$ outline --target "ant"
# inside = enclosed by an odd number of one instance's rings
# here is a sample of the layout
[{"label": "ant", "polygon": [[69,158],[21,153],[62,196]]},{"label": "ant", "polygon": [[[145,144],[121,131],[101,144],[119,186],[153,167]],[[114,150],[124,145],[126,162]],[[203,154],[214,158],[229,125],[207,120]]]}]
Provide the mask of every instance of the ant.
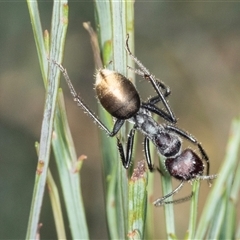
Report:
[{"label": "ant", "polygon": [[[205,151],[199,142],[191,135],[175,126],[177,121],[172,110],[168,104],[166,99],[171,93],[170,89],[161,81],[155,78],[131,52],[128,43],[129,35],[127,35],[126,44],[126,50],[135,63],[138,65],[139,69],[135,70],[129,67],[127,67],[151,83],[157,94],[157,96],[152,97],[146,101],[141,101],[138,93],[132,82],[120,73],[105,68],[97,71],[96,76],[95,88],[97,97],[101,104],[116,120],[111,132],[102,122],[88,107],[76,92],[67,73],[66,69],[61,65],[55,61],[52,63],[56,64],[64,76],[74,100],[94,121],[101,128],[105,131],[108,136],[113,137],[119,132],[125,121],[129,121],[133,126],[129,133],[127,142],[126,153],[124,153],[123,145],[117,136],[117,145],[124,168],[128,169],[131,164],[135,131],[138,130],[144,135],[144,151],[148,167],[151,172],[155,170],[151,158],[149,145],[151,141],[155,146],[158,153],[166,158],[165,163],[165,167],[171,176],[181,181],[180,185],[173,191],[167,195],[155,201],[153,205],[158,206],[168,203],[180,202],[189,199],[192,195],[182,199],[169,202],[164,200],[173,195],[183,186],[184,182],[198,178],[210,180],[215,178],[215,175],[209,176],[209,170],[210,166],[209,159]],[[181,151],[182,142],[181,137],[189,141],[198,147],[201,158],[189,148]],[[155,113],[171,124],[160,124],[153,119],[151,113]],[[162,110],[155,105],[161,101],[167,111]],[[207,163],[206,176],[203,176],[204,166],[202,159]],[[156,169],[161,173],[160,168]]]}]

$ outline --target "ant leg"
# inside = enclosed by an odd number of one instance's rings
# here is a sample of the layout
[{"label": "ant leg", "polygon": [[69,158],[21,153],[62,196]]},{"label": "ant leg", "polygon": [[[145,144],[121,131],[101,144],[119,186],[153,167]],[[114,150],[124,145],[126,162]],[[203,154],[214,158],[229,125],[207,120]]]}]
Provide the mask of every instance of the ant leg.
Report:
[{"label": "ant leg", "polygon": [[[150,103],[155,105],[156,104],[161,101],[161,98],[159,96],[155,96],[150,98],[147,100],[147,103]],[[166,95],[163,96],[166,97],[170,94]]]},{"label": "ant leg", "polygon": [[125,120],[117,119],[111,132],[102,122],[88,107],[83,101],[79,95],[76,92],[68,75],[67,71],[62,65],[58,63],[54,60],[51,60],[59,69],[62,73],[67,83],[74,100],[80,108],[81,107],[84,111],[84,112],[88,114],[98,125],[101,128],[111,137],[112,137],[117,134],[117,133],[125,122]]},{"label": "ant leg", "polygon": [[149,139],[146,137],[145,136],[144,143],[144,151],[145,155],[149,170],[151,171],[149,172],[152,172],[156,170],[162,175],[164,175],[164,174],[159,167],[155,168],[153,163],[152,163],[150,150],[149,145]]},{"label": "ant leg", "polygon": [[[154,105],[156,104],[162,100],[160,96],[158,95],[153,97],[152,97],[145,103],[146,102],[142,102],[142,107],[156,114],[165,119],[165,120],[170,122],[174,124],[178,121],[177,120],[173,121],[172,117],[164,111],[156,106]],[[169,96],[171,92],[169,88],[164,85],[163,85],[165,90],[164,95],[165,98]],[[159,86],[163,88],[161,84],[163,83],[159,82],[158,81]]]},{"label": "ant leg", "polygon": [[[176,120],[174,122],[170,115],[166,113],[166,112],[159,108],[154,104],[157,104],[160,100],[161,102],[161,98],[157,95],[157,96],[152,97],[146,102],[142,102],[142,107],[158,115],[163,118],[167,121],[174,124],[178,121]],[[169,91],[167,91],[164,93],[164,97],[167,97],[171,93],[169,88]]]},{"label": "ant leg", "polygon": [[174,122],[173,119],[171,117],[171,116],[161,109],[160,109],[156,106],[155,105],[150,103],[146,103],[142,102],[141,107],[150,111],[151,112],[152,112],[158,115],[167,121],[174,124],[176,123],[176,119]]},{"label": "ant leg", "polygon": [[[201,145],[198,141],[198,140],[193,137],[193,136],[186,132],[180,129],[175,126],[170,125],[166,125],[165,128],[166,129],[176,133],[181,136],[188,140],[198,147],[199,150],[203,159],[204,159],[207,165],[207,170],[206,172],[208,177],[209,173],[210,167],[210,162],[206,152],[205,151]],[[209,184],[211,184],[210,180],[209,179]]]},{"label": "ant leg", "polygon": [[153,165],[152,163],[150,150],[149,145],[149,140],[146,136],[144,139],[144,151],[145,155],[149,170],[151,171],[149,172],[153,172],[155,170]]},{"label": "ant leg", "polygon": [[[149,101],[145,102],[142,102],[142,107],[156,114],[165,119],[165,120],[174,124],[178,121],[177,120],[172,118],[172,116],[161,109],[154,105],[162,100],[160,96],[158,95],[147,100]],[[170,95],[170,93],[171,93],[169,88],[167,88],[165,94],[164,92],[164,97],[166,97]]]},{"label": "ant leg", "polygon": [[[114,124],[112,132],[109,133],[109,136],[112,137],[116,135],[123,125],[125,121],[126,120],[119,119],[118,118]],[[106,129],[105,125],[104,126]],[[109,131],[108,128],[107,130]],[[96,119],[96,116],[95,117]],[[100,120],[99,121],[100,123]]]},{"label": "ant leg", "polygon": [[[182,187],[184,183],[184,181],[182,181],[178,187],[170,193],[163,197],[156,200],[155,200],[153,204],[156,206],[161,206],[165,204],[174,204],[181,203],[187,201],[191,199],[193,195],[193,193],[192,191],[190,195],[183,198],[170,201],[166,201],[164,200],[178,192]],[[212,175],[208,176],[199,176],[198,179],[205,180],[212,180],[218,177],[216,176],[218,175]]]},{"label": "ant leg", "polygon": [[164,93],[164,97],[166,97],[170,95],[171,93],[171,92],[170,88],[163,83],[163,82],[156,78],[155,79],[155,80],[158,86],[158,88],[162,88],[165,92]]},{"label": "ant leg", "polygon": [[[164,97],[166,97],[170,95],[171,93],[171,92],[170,88],[163,83],[163,82],[158,79],[154,77],[154,79],[156,83],[158,88],[162,88],[164,91]],[[145,73],[139,69],[135,69],[129,66],[127,66],[127,68],[134,72],[138,75],[141,76],[146,79],[147,77],[146,78],[146,73]],[[157,102],[161,101],[160,97],[158,95],[159,99]],[[132,56],[132,57],[136,58],[133,56]]]},{"label": "ant leg", "polygon": [[[161,206],[165,204],[172,203],[176,202],[174,201],[179,201],[179,200],[167,201],[164,200],[172,196],[180,190],[184,184],[184,181],[182,180],[179,186],[174,190],[170,193],[161,198],[158,199],[153,202],[154,205],[157,206]],[[187,198],[182,198],[185,199]]]},{"label": "ant leg", "polygon": [[128,136],[127,147],[126,152],[126,156],[125,156],[122,143],[120,141],[118,137],[117,140],[117,145],[120,155],[121,161],[122,159],[122,163],[124,167],[124,168],[128,169],[131,163],[132,157],[133,148],[135,132],[135,131],[134,127],[130,132]]},{"label": "ant leg", "polygon": [[[164,95],[165,99],[166,98],[171,94],[170,88],[166,86],[156,79],[157,83],[158,83],[159,87],[165,90]],[[152,97],[150,99],[149,98],[147,102],[154,104],[155,104],[161,101],[161,99],[159,95]]]},{"label": "ant leg", "polygon": [[[179,191],[179,189],[181,189],[184,183],[184,181],[182,181],[178,187],[169,194],[161,198],[156,200],[153,204],[156,206],[161,206],[165,204],[174,204],[181,203],[187,201],[191,199],[193,195],[193,193],[192,191],[190,195],[183,198],[170,201],[165,201],[165,199],[166,199]],[[218,177],[216,176],[218,175],[212,175],[208,176],[199,176],[198,179],[203,180],[212,180]]]},{"label": "ant leg", "polygon": [[212,180],[217,178],[219,176],[216,174],[212,174],[214,175],[202,176],[198,176],[197,179],[204,180]]},{"label": "ant leg", "polygon": [[[172,120],[172,122],[176,122],[176,119],[165,98],[163,93],[160,91],[159,86],[159,81],[156,81],[155,77],[146,69],[143,65],[132,53],[129,48],[128,42],[129,36],[130,35],[127,35],[126,44],[126,49],[129,55],[133,60],[140,68],[142,70],[137,70],[134,72],[142,76],[146,79],[148,79],[151,83],[153,87],[159,96],[163,103],[163,104],[165,107]],[[164,86],[165,86],[162,82],[161,84]]]},{"label": "ant leg", "polygon": [[188,196],[184,197],[180,199],[178,199],[171,201],[165,201],[158,203],[160,204],[155,205],[156,207],[161,206],[165,204],[176,204],[181,203],[187,201],[191,199],[193,195],[193,192],[190,192],[192,193]]}]

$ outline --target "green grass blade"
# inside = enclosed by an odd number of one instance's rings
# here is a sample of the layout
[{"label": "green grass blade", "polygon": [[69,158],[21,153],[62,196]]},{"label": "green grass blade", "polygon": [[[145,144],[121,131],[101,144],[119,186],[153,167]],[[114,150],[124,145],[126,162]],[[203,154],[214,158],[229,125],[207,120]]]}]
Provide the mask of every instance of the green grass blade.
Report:
[{"label": "green grass blade", "polygon": [[46,45],[49,45],[49,43],[46,44],[43,37],[42,32],[43,34],[39,12],[38,5],[37,1],[35,1],[27,0],[28,8],[31,22],[34,36],[35,42],[39,60],[40,67],[45,87],[46,87],[47,83],[47,75],[48,69],[47,54],[49,53],[49,49],[50,48],[46,49]]},{"label": "green grass blade", "polygon": [[[146,223],[145,238],[148,239],[153,239],[154,235],[154,214],[156,211],[155,207],[152,202],[153,202],[154,184],[154,175],[156,174],[150,173],[148,175],[148,193],[147,191],[148,196],[146,218]],[[154,147],[150,145],[151,149]],[[154,157],[154,154],[153,155]]]},{"label": "green grass blade", "polygon": [[221,232],[222,227],[226,224],[224,223],[226,220],[226,212],[227,204],[226,204],[228,200],[227,194],[223,194],[220,201],[217,202],[217,206],[216,208],[220,210],[215,213],[214,217],[209,226],[209,230],[207,234],[207,237],[210,239],[219,239]]},{"label": "green grass blade", "polygon": [[[116,209],[116,197],[117,173],[118,155],[116,147],[116,142],[112,139],[108,137],[105,133],[101,131],[100,133],[102,149],[103,163],[103,180],[105,187],[105,193],[106,209],[108,228],[109,234],[111,239],[119,239],[118,228],[118,217]],[[95,24],[99,26],[98,33],[98,41],[95,33],[93,29],[91,28],[90,23],[84,23],[84,26],[90,34],[94,57],[96,68],[102,68],[103,64],[101,58],[100,51],[104,52],[103,57],[104,64],[108,63],[111,59],[112,53],[111,28],[99,27],[102,26],[107,26],[110,22],[110,12],[109,3],[103,2],[95,1],[95,10],[96,18],[100,21]],[[111,115],[106,112],[103,108],[99,107],[99,114],[100,118],[109,129],[111,129],[113,125],[113,121]],[[111,67],[112,63],[108,66]]]},{"label": "green grass blade", "polygon": [[[27,239],[31,239],[36,238],[38,227],[39,220],[45,186],[46,182],[49,160],[54,116],[59,82],[55,76],[56,73],[52,68],[49,73],[47,78],[47,64],[48,66],[46,51],[42,34],[42,30],[41,26],[40,19],[37,2],[33,1],[27,1],[31,20],[36,44],[41,68],[44,81],[45,85],[47,89],[44,112],[42,124],[41,135],[39,147],[39,156],[34,188],[29,220],[27,234]],[[59,8],[55,15],[61,20],[66,10],[62,2],[55,3],[55,8]],[[55,32],[56,36],[63,35],[63,32],[66,28],[64,22],[55,27]],[[55,53],[55,48],[51,48],[51,56],[61,55]],[[55,39],[52,39],[51,46],[56,46]],[[46,79],[50,79],[47,83]]]},{"label": "green grass blade", "polygon": [[[63,215],[61,209],[61,204],[57,187],[51,173],[50,169],[48,169],[47,178],[47,185],[51,203],[54,217],[55,221],[55,223],[58,239],[66,239],[65,227],[64,226]],[[35,146],[37,153],[38,156],[39,154],[39,143],[37,142],[36,141]]]},{"label": "green grass blade", "polygon": [[[55,111],[56,101],[58,89],[60,73],[58,69],[50,63],[50,68],[49,75],[47,78],[48,68],[47,56],[50,55],[49,58],[61,62],[63,55],[64,46],[68,20],[68,8],[67,1],[54,1],[52,19],[51,39],[49,41],[49,36],[47,31],[45,31],[45,38],[43,39],[39,13],[38,10],[37,2],[28,1],[28,5],[36,44],[41,68],[45,86],[47,85],[46,79],[49,79],[49,82],[47,98],[47,103],[45,106],[46,117],[49,122],[48,132],[41,135],[47,145],[48,153],[48,158],[49,160],[50,147],[50,143],[52,139],[53,119]],[[57,163],[63,163],[64,168],[59,168],[60,179],[62,183],[63,191],[65,198],[71,230],[73,238],[88,239],[88,234],[81,196],[79,174],[71,172],[70,159],[74,161],[78,158],[74,154],[74,148],[64,113],[64,105],[62,96],[60,93],[56,111],[57,115],[55,118],[54,126],[55,130],[55,137],[53,141],[54,151]],[[27,239],[36,237],[40,211],[39,205],[41,205],[46,179],[43,179],[46,175],[48,164],[40,162],[38,165],[38,172],[41,173],[41,186],[38,180],[39,179],[38,174],[36,178],[36,182],[34,190],[33,201],[29,221],[29,225],[27,235]],[[42,159],[41,154],[41,140],[40,142],[39,159]],[[39,195],[39,185],[41,188],[41,192]],[[55,219],[56,225],[59,219]],[[51,103],[51,108],[47,106]],[[66,200],[66,195],[70,201]],[[49,119],[49,113],[51,114]],[[65,179],[71,179],[68,181]]]},{"label": "green grass blade", "polygon": [[197,211],[198,206],[198,202],[199,194],[200,184],[201,180],[197,180],[193,182],[193,186],[192,190],[193,192],[193,196],[191,200],[191,208],[189,222],[189,226],[187,236],[186,240],[187,239],[192,239],[194,238],[194,234],[196,229],[197,218],[197,214],[198,210]]},{"label": "green grass blade", "polygon": [[[174,213],[173,204],[166,204],[162,207],[164,207],[164,213],[166,229],[167,237],[169,239],[174,239],[175,237],[175,232]],[[162,193],[163,195],[164,196],[172,192],[172,178],[168,173],[164,173],[164,175],[161,174]],[[165,169],[164,164],[164,158],[163,160],[160,156],[159,161],[160,169]],[[169,197],[168,200],[169,201],[171,202],[172,201],[172,197]]]},{"label": "green grass blade", "polygon": [[[164,207],[164,212],[166,228],[167,238],[170,239],[175,238],[175,232],[174,213],[173,204],[165,204]],[[165,176],[161,176],[162,187],[163,197],[171,192],[172,192],[172,178],[168,175],[169,176],[163,175]],[[169,200],[167,201],[172,201],[172,197],[171,197],[167,199]]]},{"label": "green grass blade", "polygon": [[64,198],[72,236],[73,239],[88,239],[88,231],[85,217],[85,213],[81,193],[81,189],[79,171],[79,162],[81,163],[84,157],[79,159],[77,158],[68,123],[62,92],[63,91],[59,90],[58,99],[58,107],[56,111],[54,130],[55,128],[54,135],[52,142],[60,179]]},{"label": "green grass blade", "polygon": [[[204,209],[202,213],[196,233],[195,238],[198,239],[202,239],[206,236],[209,226],[212,222],[216,221],[215,217],[220,211],[224,211],[223,207],[222,209],[216,208],[219,206],[218,201],[221,201],[222,197],[224,202],[224,196],[229,178],[235,171],[237,167],[238,159],[238,155],[240,140],[240,119],[235,119],[232,124],[230,134],[230,138],[228,143],[226,155],[225,160],[222,166],[216,181],[214,181],[213,188],[209,195]],[[229,197],[228,200],[229,203]]]},{"label": "green grass blade", "polygon": [[148,176],[147,172],[148,170],[145,165],[145,160],[141,160],[143,161],[138,162],[138,165],[133,174],[129,182],[129,207],[128,232],[128,237],[131,239],[144,239],[144,234],[146,217],[147,199],[147,188]]},{"label": "green grass blade", "polygon": [[66,239],[65,227],[64,224],[62,210],[58,190],[50,170],[48,170],[47,177],[47,182],[48,190],[52,207],[54,217],[55,221],[56,230],[58,238],[59,239]]},{"label": "green grass blade", "polygon": [[[238,212],[239,208],[239,202],[240,184],[240,161],[238,161],[238,165],[237,169],[235,173],[235,179],[233,183],[232,190],[230,194],[230,202],[232,206],[233,204],[233,210],[236,214]],[[230,229],[229,228],[229,232],[234,232],[236,233],[235,236],[232,237],[235,239],[240,239],[240,229],[239,224],[237,227],[237,221],[234,222],[236,223],[231,223],[233,224],[229,225],[233,227]]]},{"label": "green grass blade", "polygon": [[[126,174],[126,170],[123,168],[117,151],[116,144],[112,139],[106,138],[105,133],[101,133],[102,146],[103,152],[103,169],[104,174],[106,190],[107,219],[109,227],[110,238],[115,239],[122,239],[126,238],[127,230],[127,223],[128,193],[128,184]],[[98,28],[99,44],[102,52],[104,65],[118,71],[126,76],[127,64],[126,58],[125,43],[127,32],[127,25],[130,26],[128,22],[130,12],[127,13],[125,2],[119,1],[95,1],[95,10],[96,20]],[[112,121],[112,117],[105,113],[104,111],[100,110],[100,117],[106,123],[111,123],[107,126],[111,129],[113,125]],[[126,137],[126,129],[124,126],[121,131],[121,141],[125,143]],[[133,2],[129,2],[128,4],[133,4]],[[109,65],[109,61],[113,62]]]},{"label": "green grass blade", "polygon": [[238,226],[234,240],[235,239],[240,239],[240,223],[239,221]]}]

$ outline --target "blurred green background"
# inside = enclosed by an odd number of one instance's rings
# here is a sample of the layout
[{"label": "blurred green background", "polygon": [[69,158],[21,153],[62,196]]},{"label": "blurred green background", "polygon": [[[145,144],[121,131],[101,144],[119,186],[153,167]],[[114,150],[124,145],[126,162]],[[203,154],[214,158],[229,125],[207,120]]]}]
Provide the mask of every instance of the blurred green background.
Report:
[{"label": "blurred green background", "polygon": [[[137,2],[135,4],[135,54],[150,71],[172,88],[172,93],[169,102],[176,115],[179,119],[178,126],[190,132],[202,143],[210,158],[212,174],[216,174],[223,160],[231,119],[239,114],[240,88],[240,3],[235,2],[159,2]],[[14,2],[0,2],[0,140],[0,239],[25,238],[32,194],[37,158],[34,146],[35,141],[39,141],[45,94],[38,61],[30,20],[26,3],[22,1]],[[60,84],[64,92],[69,121],[78,155],[84,154],[89,157],[84,163],[81,174],[83,193],[89,230],[91,239],[107,238],[103,192],[101,181],[101,155],[97,127],[81,110],[77,108],[71,97],[64,80]],[[93,3],[85,1],[69,1],[69,25],[65,51],[64,64],[76,88],[91,108],[97,112],[97,103],[93,89],[95,71],[89,36],[82,26],[82,22],[90,20],[94,26],[94,16]],[[41,239],[56,238],[55,229],[47,193],[44,200],[41,221],[44,225],[41,229]],[[176,214],[176,227],[179,238],[183,237],[188,221],[189,202],[175,206]],[[50,24],[52,8],[52,1],[39,1],[40,12],[43,29],[50,29]],[[163,212],[162,208],[156,208],[156,237],[164,237],[160,231],[164,233]],[[150,85],[137,78],[137,87],[143,99],[154,94]],[[209,189],[207,183],[203,182],[201,188],[199,215]],[[136,151],[136,161],[143,158],[142,145],[140,143]],[[190,186],[186,185],[178,196],[189,194]],[[49,164],[58,182],[54,161]],[[157,185],[155,197],[160,197],[161,193]],[[156,184],[160,180],[156,175]]]}]

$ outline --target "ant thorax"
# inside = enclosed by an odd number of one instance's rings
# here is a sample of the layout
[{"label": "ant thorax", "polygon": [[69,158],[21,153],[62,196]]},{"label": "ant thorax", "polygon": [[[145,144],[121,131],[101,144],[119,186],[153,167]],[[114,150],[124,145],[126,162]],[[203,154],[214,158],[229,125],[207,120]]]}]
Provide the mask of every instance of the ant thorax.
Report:
[{"label": "ant thorax", "polygon": [[135,128],[141,132],[149,139],[153,142],[157,149],[160,154],[166,157],[175,157],[180,154],[181,150],[181,139],[175,134],[165,129],[164,124],[160,124],[154,120],[150,112],[145,109],[141,108],[140,108],[137,114],[129,120],[129,121],[133,123]]}]

